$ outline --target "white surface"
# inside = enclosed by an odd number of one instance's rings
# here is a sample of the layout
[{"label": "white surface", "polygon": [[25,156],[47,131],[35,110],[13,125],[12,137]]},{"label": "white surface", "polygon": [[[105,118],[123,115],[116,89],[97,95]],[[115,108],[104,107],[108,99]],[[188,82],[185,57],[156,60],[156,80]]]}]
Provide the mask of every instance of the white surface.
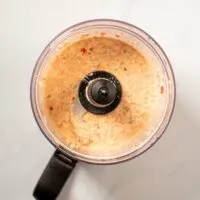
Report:
[{"label": "white surface", "polygon": [[33,200],[32,191],[54,150],[40,132],[33,118],[29,101],[29,87],[31,74],[36,60],[46,44],[58,33],[72,24],[85,20],[95,18],[113,18],[123,20],[135,24],[150,33],[161,45],[169,57],[173,66],[177,83],[177,102],[174,116],[169,127],[164,135],[156,145],[140,157],[126,163],[110,166],[96,166],[80,163],[67,183],[58,199],[63,200],[121,200],[125,199],[150,200],[200,200],[200,158],[199,154],[200,150],[200,60],[200,0],[194,0],[118,0],[71,0],[31,0],[0,0],[0,200]]}]

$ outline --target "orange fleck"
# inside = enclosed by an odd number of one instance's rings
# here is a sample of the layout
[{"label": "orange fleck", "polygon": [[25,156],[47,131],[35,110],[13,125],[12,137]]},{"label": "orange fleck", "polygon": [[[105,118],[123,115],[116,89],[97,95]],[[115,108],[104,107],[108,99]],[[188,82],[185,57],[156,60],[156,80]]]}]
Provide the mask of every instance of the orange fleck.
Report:
[{"label": "orange fleck", "polygon": [[81,51],[84,55],[87,51],[86,48],[81,48]]},{"label": "orange fleck", "polygon": [[51,105],[49,108],[52,112],[53,108]]},{"label": "orange fleck", "polygon": [[164,92],[164,87],[162,85],[160,88],[160,93],[163,94]]}]

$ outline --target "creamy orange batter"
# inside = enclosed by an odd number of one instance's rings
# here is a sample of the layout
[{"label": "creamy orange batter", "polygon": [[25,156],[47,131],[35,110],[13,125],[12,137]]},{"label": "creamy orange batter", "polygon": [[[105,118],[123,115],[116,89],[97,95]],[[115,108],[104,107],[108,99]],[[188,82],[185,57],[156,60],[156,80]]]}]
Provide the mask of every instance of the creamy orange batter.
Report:
[{"label": "creamy orange batter", "polygon": [[[117,39],[102,37],[94,37],[78,41],[74,44],[68,45],[57,55],[52,60],[41,82],[43,86],[43,113],[50,128],[54,135],[64,144],[70,148],[81,153],[94,156],[110,156],[119,154],[131,147],[137,147],[150,133],[160,114],[157,110],[161,110],[162,100],[161,96],[165,94],[165,89],[161,83],[158,70],[155,66],[150,65],[145,57],[133,47]],[[78,89],[80,81],[89,73],[101,70],[106,71],[117,77],[121,84],[123,92],[121,102],[114,111],[105,115],[97,115],[87,112],[81,105],[78,98]]]}]

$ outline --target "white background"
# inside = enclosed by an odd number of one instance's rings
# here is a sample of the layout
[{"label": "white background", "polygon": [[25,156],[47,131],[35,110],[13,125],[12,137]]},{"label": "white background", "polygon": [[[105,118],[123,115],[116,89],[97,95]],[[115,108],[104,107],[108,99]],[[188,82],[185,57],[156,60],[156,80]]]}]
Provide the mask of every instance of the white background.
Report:
[{"label": "white background", "polygon": [[36,60],[47,43],[57,34],[69,26],[81,21],[96,18],[111,18],[123,20],[136,25],[148,32],[158,41],[168,55],[174,69],[177,85],[177,100],[175,112],[170,125],[166,132],[156,145],[143,155],[126,163],[110,166],[97,166],[80,163],[67,183],[58,199],[63,200],[132,200],[200,200],[200,194],[200,0],[94,0],[0,0],[0,200],[33,200],[32,191],[54,150],[38,129],[31,111],[29,99],[29,89],[31,74]]}]

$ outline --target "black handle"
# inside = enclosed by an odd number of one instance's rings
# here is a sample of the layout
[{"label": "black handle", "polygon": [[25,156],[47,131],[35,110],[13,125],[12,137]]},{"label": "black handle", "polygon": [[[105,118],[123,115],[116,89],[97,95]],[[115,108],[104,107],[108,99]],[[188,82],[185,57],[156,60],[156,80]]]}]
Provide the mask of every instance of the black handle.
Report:
[{"label": "black handle", "polygon": [[59,194],[64,184],[70,175],[74,168],[76,164],[76,161],[64,155],[60,152],[57,149],[54,154],[50,160],[38,182],[34,190],[33,195],[37,200],[55,200],[56,198]]}]

